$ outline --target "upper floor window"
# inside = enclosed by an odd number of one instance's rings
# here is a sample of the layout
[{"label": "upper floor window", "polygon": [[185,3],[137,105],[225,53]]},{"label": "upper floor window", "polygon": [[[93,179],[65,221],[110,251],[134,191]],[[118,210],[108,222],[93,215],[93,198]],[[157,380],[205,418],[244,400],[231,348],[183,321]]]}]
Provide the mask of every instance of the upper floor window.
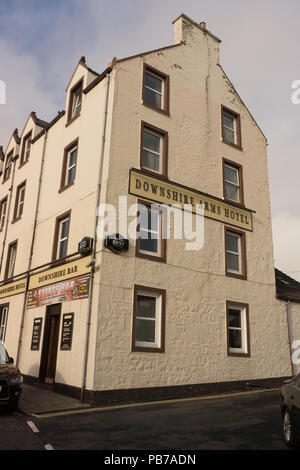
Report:
[{"label": "upper floor window", "polygon": [[69,102],[68,117],[68,122],[69,122],[76,118],[80,114],[82,102],[82,96],[83,80],[81,79],[79,83],[78,83],[71,89],[70,94]]},{"label": "upper floor window", "polygon": [[246,279],[246,250],[245,233],[238,231],[234,229],[230,229],[225,227],[225,238],[226,260],[225,258],[226,274],[227,276],[236,277],[243,279]]},{"label": "upper floor window", "polygon": [[8,311],[9,304],[2,304],[4,305],[0,305],[0,341],[4,342],[7,323]]},{"label": "upper floor window", "polygon": [[7,257],[6,264],[5,275],[4,277],[6,280],[12,278],[14,274],[15,263],[16,259],[17,247],[17,241],[13,241],[15,242],[10,243],[8,247]]},{"label": "upper floor window", "polygon": [[65,148],[63,161],[60,190],[61,191],[67,188],[73,184],[75,179],[77,161],[78,147],[78,139]]},{"label": "upper floor window", "polygon": [[226,161],[228,160],[223,159],[223,174],[224,178],[223,182],[224,186],[224,199],[240,204],[244,204],[243,192],[243,188],[242,167],[241,166],[232,162]]},{"label": "upper floor window", "polygon": [[5,164],[3,180],[4,182],[10,178],[13,162],[13,149],[7,156]]},{"label": "upper floor window", "polygon": [[54,235],[53,250],[52,259],[53,261],[62,259],[67,256],[67,250],[69,234],[70,220],[71,214],[69,210],[68,212],[60,216],[56,220],[55,231]]},{"label": "upper floor window", "polygon": [[136,255],[159,261],[165,262],[166,258],[166,241],[163,237],[163,212],[158,206],[145,202],[139,201],[138,207],[139,213],[139,219],[138,236],[136,248]]},{"label": "upper floor window", "polygon": [[20,162],[20,166],[26,163],[29,159],[31,146],[32,132],[31,130],[23,139],[22,149],[21,154]]},{"label": "upper floor window", "polygon": [[240,115],[222,106],[222,138],[225,143],[228,143],[240,148],[241,148],[241,138],[240,119]]},{"label": "upper floor window", "polygon": [[3,230],[3,229],[5,225],[7,210],[7,195],[5,198],[1,200],[0,205],[0,231]]},{"label": "upper floor window", "polygon": [[141,149],[141,160],[140,164],[142,169],[152,172],[167,176],[168,142],[168,134],[164,131],[148,124],[142,122]]},{"label": "upper floor window", "polygon": [[13,222],[14,222],[20,219],[23,213],[25,196],[26,182],[23,182],[17,187],[15,203],[14,212],[14,218]]},{"label": "upper floor window", "polygon": [[154,108],[158,109],[162,111],[169,112],[169,77],[161,72],[156,70],[150,66],[144,65],[143,95],[143,103],[149,105]]}]

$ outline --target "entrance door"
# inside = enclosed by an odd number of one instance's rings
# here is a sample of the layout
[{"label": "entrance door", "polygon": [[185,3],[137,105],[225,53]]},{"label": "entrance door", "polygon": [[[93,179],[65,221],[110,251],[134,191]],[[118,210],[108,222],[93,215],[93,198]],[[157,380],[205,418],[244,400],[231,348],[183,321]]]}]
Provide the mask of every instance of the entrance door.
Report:
[{"label": "entrance door", "polygon": [[60,317],[61,309],[61,304],[47,306],[46,315],[45,328],[41,361],[40,368],[40,380],[42,383],[53,384],[55,379],[56,365],[57,354],[59,334]]}]

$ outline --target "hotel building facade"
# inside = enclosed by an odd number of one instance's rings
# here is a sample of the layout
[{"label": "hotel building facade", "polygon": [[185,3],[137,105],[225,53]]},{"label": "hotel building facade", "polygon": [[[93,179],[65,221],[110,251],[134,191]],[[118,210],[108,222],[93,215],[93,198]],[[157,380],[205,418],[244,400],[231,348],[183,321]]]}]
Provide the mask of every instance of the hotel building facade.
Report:
[{"label": "hotel building facade", "polygon": [[[205,23],[198,24],[183,14],[174,21],[174,45],[113,61],[101,74],[90,69],[81,57],[66,89],[66,107],[50,123],[40,120],[33,111],[20,134],[15,130],[6,148],[1,150],[0,221],[1,272],[0,299],[0,337],[16,361],[28,383],[46,384],[56,390],[92,403],[188,396],[211,391],[240,389],[255,384],[274,385],[293,374],[285,303],[276,298],[267,159],[266,138],[220,65],[219,52],[220,40],[207,30]],[[123,242],[109,243],[98,236],[101,217],[98,208],[105,203],[120,210],[120,195],[127,211],[137,203],[143,204],[138,211],[140,238],[133,240],[117,226],[115,231],[130,241],[126,249],[118,251]],[[186,202],[195,213],[197,203],[203,207],[204,245],[198,250],[186,250],[186,240],[174,237],[176,217],[171,218],[170,237],[164,240],[165,207],[176,203],[179,214]]]}]

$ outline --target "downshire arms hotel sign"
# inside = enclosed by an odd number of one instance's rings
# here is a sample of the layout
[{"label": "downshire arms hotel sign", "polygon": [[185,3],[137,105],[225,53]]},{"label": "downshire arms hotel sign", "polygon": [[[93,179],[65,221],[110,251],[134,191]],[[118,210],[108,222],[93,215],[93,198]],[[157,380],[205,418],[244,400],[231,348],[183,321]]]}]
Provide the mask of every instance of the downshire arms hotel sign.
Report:
[{"label": "downshire arms hotel sign", "polygon": [[179,184],[148,175],[138,170],[130,169],[129,188],[129,193],[138,197],[152,201],[161,204],[173,205],[175,204],[183,208],[187,204],[192,205],[194,214],[196,211],[196,204],[204,206],[204,216],[245,230],[253,231],[252,216],[253,211],[226,202],[221,199],[208,195],[196,190],[183,186]]}]

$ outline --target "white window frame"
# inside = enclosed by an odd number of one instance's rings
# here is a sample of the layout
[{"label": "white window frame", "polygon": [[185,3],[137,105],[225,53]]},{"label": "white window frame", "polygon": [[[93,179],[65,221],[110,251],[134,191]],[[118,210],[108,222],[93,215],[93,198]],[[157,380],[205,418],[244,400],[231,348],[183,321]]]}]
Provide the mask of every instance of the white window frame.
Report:
[{"label": "white window frame", "polygon": [[5,224],[7,208],[7,198],[6,198],[1,202],[0,215],[0,230],[2,230],[4,228]]},{"label": "white window frame", "polygon": [[230,140],[225,139],[225,141],[231,143],[235,145],[237,145],[237,116],[232,113],[231,112],[224,109],[223,110],[223,117],[226,115],[227,117],[232,119],[233,121],[233,128],[226,126],[223,119],[223,128],[232,131],[234,138],[232,143]]},{"label": "white window frame", "polygon": [[[60,250],[61,244],[65,241],[67,241],[68,243],[70,224],[70,216],[68,216],[60,220],[59,221],[58,235],[57,246],[56,260],[63,259],[66,255],[66,253],[64,257],[60,257]],[[63,237],[61,237],[62,233],[62,229],[63,225],[67,220],[69,224],[67,236]]]},{"label": "white window frame", "polygon": [[[162,324],[161,326],[162,316],[162,293],[156,292],[146,290],[138,289],[136,293],[136,305],[135,320],[140,319],[144,321],[155,321],[155,341],[153,342],[138,341],[136,338],[136,331],[134,332],[135,336],[134,341],[135,339],[135,346],[143,348],[151,348],[156,349],[161,348],[161,330]],[[153,297],[155,300],[155,318],[150,318],[138,316],[138,297],[140,296],[149,297]]]},{"label": "white window frame", "polygon": [[157,207],[150,206],[144,205],[141,203],[138,204],[139,208],[139,212],[146,209],[147,213],[151,212],[151,219],[152,217],[152,213],[153,213],[158,216],[157,226],[158,224],[158,229],[157,231],[152,229],[146,228],[142,228],[141,225],[141,216],[140,219],[140,227],[139,234],[140,235],[141,231],[153,234],[157,234],[157,245],[158,251],[154,252],[146,250],[142,250],[140,247],[139,242],[140,236],[139,235],[138,241],[138,253],[142,254],[156,257],[160,258],[162,255],[162,211]]},{"label": "white window frame", "polygon": [[[225,195],[226,199],[237,203],[240,203],[240,172],[238,168],[231,165],[225,162],[224,165],[224,173],[225,191]],[[237,184],[233,183],[230,181],[226,180],[225,169],[226,167],[230,169],[235,171],[237,175]],[[226,196],[226,185],[232,186],[236,188],[237,188],[237,200],[233,199],[229,198],[231,197]]]},{"label": "white window frame", "polygon": [[[70,119],[72,119],[79,115],[81,109],[82,101],[82,88],[83,87],[79,86],[72,92],[72,104],[71,115]],[[79,107],[79,112],[78,110]]]},{"label": "white window frame", "polygon": [[[164,136],[152,130],[145,126],[144,125],[143,132],[142,153],[143,154],[144,150],[154,155],[159,157],[159,170],[156,170],[148,167],[143,164],[143,169],[145,169],[158,174],[162,174],[163,164],[163,142]],[[144,141],[145,141],[144,136],[145,132],[159,138],[159,153],[153,150],[146,147],[145,148]],[[142,155],[142,159],[143,159],[143,155]]]},{"label": "white window frame", "polygon": [[[228,349],[230,353],[237,354],[247,354],[249,348],[248,344],[247,319],[247,306],[240,306],[229,303],[227,307],[228,323]],[[240,348],[236,348],[230,347],[230,338],[229,331],[231,330],[237,330],[241,331],[241,335],[242,347]],[[234,310],[240,312],[241,323],[241,327],[233,327],[229,326],[229,310]]]},{"label": "white window frame", "polygon": [[[67,151],[67,158],[65,174],[65,186],[69,185],[70,184],[75,180],[75,175],[74,178],[72,181],[68,181],[68,176],[71,169],[76,168],[77,162],[78,151],[78,147],[77,142],[71,149]],[[71,165],[70,166],[71,155],[74,151],[75,149],[76,151],[76,162]]]},{"label": "white window frame", "polygon": [[16,219],[18,219],[22,216],[24,208],[25,195],[26,185],[24,184],[18,188],[18,195],[16,213]]},{"label": "white window frame", "polygon": [[31,145],[31,137],[32,139],[31,132],[26,138],[25,136],[24,145],[24,150],[23,163],[25,163],[29,160]]},{"label": "white window frame", "polygon": [[[226,241],[226,258],[228,254],[238,255],[239,270],[230,269],[228,266],[228,257],[226,261],[227,265],[227,272],[230,273],[240,275],[244,274],[243,273],[243,268],[242,247],[242,235],[239,234],[231,231],[226,229],[225,233]],[[232,251],[228,249],[227,244],[227,235],[229,234],[233,237],[237,239],[238,239],[238,252]]]},{"label": "white window frame", "polygon": [[0,314],[0,341],[2,341],[4,343],[6,331],[7,324],[8,310],[9,309],[8,305],[4,305],[6,306],[0,306],[1,309]]},{"label": "white window frame", "polygon": [[[161,97],[161,105],[159,106],[154,106],[160,109],[164,109],[164,103],[165,83],[165,79],[162,77],[146,68],[145,71],[145,89],[147,89]],[[158,79],[162,82],[161,92],[158,91],[154,89],[147,85],[146,84],[146,74],[148,74]]]},{"label": "white window frame", "polygon": [[[11,175],[11,169],[13,161],[13,152],[10,152],[8,156],[6,162],[6,164],[4,170],[4,179],[5,181],[9,179]],[[8,175],[7,177],[7,173],[9,173]]]},{"label": "white window frame", "polygon": [[17,246],[18,245],[14,244],[9,247],[9,257],[8,264],[7,277],[8,279],[12,278],[14,274],[15,262],[16,260]]}]

